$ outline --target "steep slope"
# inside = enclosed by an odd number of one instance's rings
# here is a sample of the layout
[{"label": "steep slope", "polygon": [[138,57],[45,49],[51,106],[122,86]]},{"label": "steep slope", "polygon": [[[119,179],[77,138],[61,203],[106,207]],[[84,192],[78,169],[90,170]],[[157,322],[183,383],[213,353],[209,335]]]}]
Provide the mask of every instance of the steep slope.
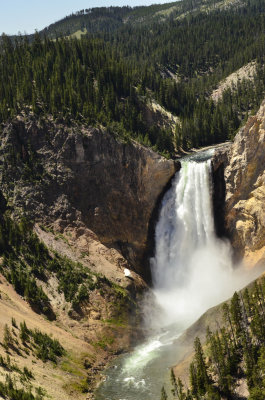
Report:
[{"label": "steep slope", "polygon": [[33,221],[53,227],[55,231],[63,233],[71,227],[76,238],[86,233],[88,237],[94,237],[110,248],[116,249],[123,254],[136,270],[144,275],[144,259],[150,221],[158,198],[179,166],[171,160],[168,161],[149,149],[134,143],[125,143],[117,141],[113,136],[103,130],[87,128],[83,126],[75,126],[68,128],[64,123],[55,123],[52,119],[40,122],[33,117],[28,118],[20,116],[3,129],[1,139],[1,172],[2,192],[15,215],[23,213]]},{"label": "steep slope", "polygon": [[224,182],[224,196],[225,204],[224,208],[225,226],[227,233],[238,256],[244,257],[247,262],[251,265],[264,260],[265,242],[265,211],[264,207],[265,195],[265,160],[264,156],[265,148],[265,102],[263,102],[257,114],[249,118],[246,124],[238,133],[230,149],[223,151],[217,151],[213,161],[215,169],[220,171],[224,168],[223,174]]},{"label": "steep slope", "polygon": [[[84,235],[79,237],[74,246],[62,235],[55,235],[51,230],[45,231],[35,225],[35,230],[41,239],[33,232],[32,224],[23,217],[17,222],[11,221],[9,208],[0,218],[0,274],[1,278],[0,309],[0,339],[1,343],[0,354],[0,392],[2,396],[17,400],[21,399],[13,394],[22,388],[30,391],[23,380],[30,382],[34,375],[36,380],[32,383],[37,391],[39,386],[53,398],[67,399],[73,392],[76,398],[83,398],[82,393],[92,392],[101,371],[108,361],[116,354],[128,349],[142,334],[139,328],[140,318],[137,302],[146,286],[141,278],[131,271],[123,269],[128,265],[120,255],[106,248],[95,240],[89,242],[90,255]],[[46,364],[46,375],[42,372]],[[81,241],[83,246],[77,246]],[[57,373],[53,374],[56,366]],[[32,373],[27,372],[32,369]]]},{"label": "steep slope", "polygon": [[[85,334],[85,329],[80,326],[80,330],[78,336],[74,333],[77,323],[73,321],[72,326],[67,329],[60,321],[56,325],[50,323],[41,316],[35,313],[29,306],[14,290],[1,275],[0,292],[1,296],[0,303],[0,340],[2,345],[0,351],[0,355],[2,360],[0,367],[0,385],[5,382],[7,377],[13,381],[15,387],[23,389],[26,393],[31,383],[32,387],[31,392],[35,395],[41,393],[52,398],[60,400],[71,398],[73,392],[76,399],[84,399],[86,395],[82,394],[82,384],[84,390],[86,382],[88,370],[84,367],[85,359],[89,365],[89,368],[103,362],[106,355],[100,349],[96,351],[92,344],[87,341]],[[63,357],[60,357],[55,364],[48,360],[44,362],[35,353],[33,345],[21,340],[21,325],[26,321],[27,328],[33,330],[37,329],[51,338],[58,340],[67,352]],[[31,372],[32,378],[25,376],[23,382],[23,372],[26,369]],[[9,345],[7,341],[7,333],[9,330]],[[3,394],[2,387],[0,393]],[[7,360],[6,363],[2,361]]]},{"label": "steep slope", "polygon": [[[161,24],[156,22],[126,25],[117,30],[95,34],[81,35],[81,30],[76,31],[81,39],[67,39],[49,40],[36,33],[30,44],[26,38],[20,37],[13,41],[4,35],[1,40],[0,63],[2,77],[0,95],[0,120],[4,122],[14,117],[26,107],[31,107],[35,114],[46,116],[48,114],[69,120],[77,120],[95,126],[99,124],[117,132],[120,136],[134,139],[149,146],[165,155],[172,157],[179,148],[190,148],[218,143],[233,137],[247,113],[259,106],[264,94],[265,82],[264,55],[264,2],[260,0],[241,1],[219,8],[219,2],[187,2],[181,4],[198,11],[192,13],[184,12],[183,18],[175,18],[172,10],[178,5],[160,5]],[[250,62],[256,62],[256,72],[251,80],[237,86],[237,91],[226,90],[216,104],[209,96],[221,81]],[[128,9],[141,19],[143,14],[152,16],[152,7]],[[98,9],[98,17],[109,11],[114,16],[125,10]],[[152,103],[158,103],[158,125],[152,114]],[[81,17],[91,17],[92,11]],[[209,7],[214,9],[209,14]]]},{"label": "steep slope", "polygon": [[[38,119],[31,113],[20,115],[4,126],[1,135],[0,162],[1,166],[0,265],[1,280],[0,313],[0,356],[0,394],[16,399],[21,388],[30,396],[29,384],[33,385],[32,394],[37,399],[48,396],[55,399],[89,398],[102,369],[113,356],[129,349],[143,334],[140,328],[141,314],[138,305],[146,285],[140,275],[149,278],[147,255],[153,221],[160,196],[179,166],[175,163],[134,142],[123,143],[105,130],[74,124],[70,127],[62,121],[54,121],[52,117]],[[51,346],[54,339],[59,341],[65,350],[57,358],[53,367],[54,355],[43,356],[45,346]],[[50,343],[39,348],[36,340]],[[28,385],[19,383],[20,379],[28,379]],[[54,347],[59,351],[59,345],[55,342]],[[31,378],[30,369],[35,379]]]},{"label": "steep slope", "polygon": [[[265,328],[263,307],[265,282],[264,275],[253,282],[226,302],[209,310],[176,341],[180,359],[183,355],[183,345],[187,353],[180,363],[172,370],[171,381],[175,394],[180,393],[182,400],[189,400],[196,399],[201,396],[207,400],[236,399],[249,399],[254,400],[263,399],[265,391],[263,378],[264,374],[264,350],[263,337]],[[194,350],[191,349],[191,340],[194,340]]]},{"label": "steep slope", "polygon": [[223,94],[225,90],[229,89],[232,91],[237,91],[238,87],[238,84],[245,80],[248,81],[248,80],[253,81],[254,77],[256,74],[256,62],[252,62],[242,67],[224,79],[223,81],[219,83],[217,88],[215,89],[211,95],[211,97],[215,103],[222,99]]}]

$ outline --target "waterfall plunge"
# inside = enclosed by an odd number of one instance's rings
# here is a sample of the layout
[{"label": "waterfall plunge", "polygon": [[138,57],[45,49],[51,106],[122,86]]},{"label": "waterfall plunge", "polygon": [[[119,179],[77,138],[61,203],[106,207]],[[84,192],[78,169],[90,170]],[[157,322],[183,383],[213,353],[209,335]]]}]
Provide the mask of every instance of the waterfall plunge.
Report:
[{"label": "waterfall plunge", "polygon": [[212,205],[211,160],[201,162],[189,161],[183,162],[180,172],[176,174],[171,187],[163,199],[159,220],[156,227],[155,237],[156,247],[155,256],[151,261],[155,297],[160,309],[159,315],[151,318],[156,322],[153,326],[165,326],[175,322],[184,327],[191,323],[210,307],[215,305],[229,298],[235,290],[239,289],[249,282],[251,278],[248,273],[241,268],[233,269],[230,244],[226,241],[218,239],[215,234]]}]

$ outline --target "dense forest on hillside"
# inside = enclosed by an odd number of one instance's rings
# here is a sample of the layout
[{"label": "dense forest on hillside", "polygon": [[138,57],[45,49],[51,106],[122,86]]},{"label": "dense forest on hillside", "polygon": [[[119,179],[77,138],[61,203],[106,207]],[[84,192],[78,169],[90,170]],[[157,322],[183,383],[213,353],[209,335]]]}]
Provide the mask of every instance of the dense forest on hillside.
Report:
[{"label": "dense forest on hillside", "polygon": [[[26,37],[9,38],[3,35],[1,42],[0,59],[0,121],[5,122],[29,106],[36,115],[43,116],[48,114],[62,118],[68,123],[74,119],[83,123],[94,125],[101,124],[124,140],[135,139],[166,155],[172,156],[178,148],[186,148],[217,143],[233,137],[236,131],[249,112],[257,108],[264,96],[265,86],[264,56],[265,52],[264,24],[265,20],[263,0],[242,1],[240,6],[211,12],[186,13],[182,18],[177,18],[179,11],[175,3],[160,6],[129,8],[131,7],[84,10],[61,21],[60,26],[67,36],[67,25],[87,16],[95,31],[78,39],[60,38],[52,39],[37,33],[31,41]],[[209,96],[220,80],[247,63],[254,60],[258,63],[254,80],[241,81],[236,90],[227,89],[216,105]],[[152,98],[180,120],[173,129],[159,127],[148,120],[145,110]],[[129,13],[133,21],[136,16],[143,19],[152,16],[148,23],[132,23],[105,30],[100,26],[106,15],[122,20]],[[182,11],[198,4],[187,2],[180,3]],[[163,22],[152,18],[162,12]],[[166,11],[174,8],[168,17]]]},{"label": "dense forest on hillside", "polygon": [[[142,116],[142,104],[145,100],[141,98],[146,89],[141,88],[141,68],[123,60],[122,55],[100,39],[69,40],[65,39],[55,41],[47,40],[42,41],[38,34],[31,45],[25,38],[18,39],[14,45],[8,37],[3,38],[0,59],[0,67],[2,79],[0,85],[0,120],[4,121],[15,115],[27,105],[32,107],[33,112],[38,115],[52,114],[57,117],[62,115],[68,123],[72,118],[93,125],[100,123],[121,136],[127,138],[132,137],[156,146],[161,152],[165,149],[172,152],[173,148],[171,137],[167,139],[169,134],[153,127],[150,128]],[[150,70],[150,81],[152,75]]]},{"label": "dense forest on hillside", "polygon": [[[194,343],[194,357],[190,367],[190,380],[188,389],[180,379],[175,377],[172,370],[171,381],[173,386],[172,393],[177,400],[211,400],[248,398],[250,400],[263,400],[265,396],[265,352],[264,348],[265,332],[265,281],[263,277],[260,281],[256,281],[252,286],[239,293],[235,293],[230,302],[223,305],[223,311],[224,327],[220,328],[215,332],[211,332],[208,327],[206,344],[204,347],[197,337]],[[239,395],[238,386],[243,385],[246,381],[245,395]],[[163,387],[161,399],[164,400],[168,397]]]},{"label": "dense forest on hillside", "polygon": [[133,7],[128,6],[120,7],[100,7],[80,10],[45,28],[41,33],[54,39],[55,38],[61,36],[71,35],[78,31],[91,34],[106,32],[107,33],[115,31],[124,25],[139,24],[144,21],[146,23],[160,20],[162,11],[162,15],[174,6],[175,10],[180,8],[179,2],[174,2],[172,3],[152,5],[148,7],[143,6]]}]

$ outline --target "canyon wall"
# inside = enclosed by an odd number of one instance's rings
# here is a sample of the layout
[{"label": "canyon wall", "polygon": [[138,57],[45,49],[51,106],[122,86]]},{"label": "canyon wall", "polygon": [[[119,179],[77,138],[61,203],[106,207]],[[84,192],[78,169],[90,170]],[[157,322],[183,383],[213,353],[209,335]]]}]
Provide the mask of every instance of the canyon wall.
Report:
[{"label": "canyon wall", "polygon": [[[219,223],[217,218],[218,230],[220,234],[226,233],[230,239],[236,255],[241,258],[242,257],[251,265],[258,263],[265,262],[265,100],[256,115],[249,118],[246,124],[237,134],[232,145],[228,145],[216,151],[213,161],[215,188],[215,202],[216,214],[220,216]],[[224,225],[223,227],[221,221],[224,216]]]},{"label": "canyon wall", "polygon": [[142,267],[146,249],[150,221],[159,197],[179,166],[173,160],[167,160],[150,149],[133,142],[127,143],[121,142],[105,130],[75,125],[70,127],[61,121],[35,119],[31,116],[21,115],[2,128],[0,155],[0,176],[2,193],[6,201],[6,206],[10,208],[13,214],[25,214],[32,220],[46,226],[52,226],[55,231],[62,233],[71,226],[77,231],[87,230],[106,246],[118,250],[134,267],[137,272],[143,273]]}]

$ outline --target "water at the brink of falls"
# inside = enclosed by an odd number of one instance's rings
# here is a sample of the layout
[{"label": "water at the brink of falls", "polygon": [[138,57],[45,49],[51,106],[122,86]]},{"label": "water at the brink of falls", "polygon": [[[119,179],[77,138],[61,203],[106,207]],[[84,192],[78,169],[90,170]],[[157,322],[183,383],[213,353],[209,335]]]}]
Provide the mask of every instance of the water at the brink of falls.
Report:
[{"label": "water at the brink of falls", "polygon": [[[182,167],[173,180],[171,189],[166,193],[161,206],[160,214],[155,233],[155,255],[151,262],[153,282],[154,287],[152,301],[146,301],[146,326],[156,329],[153,337],[138,347],[131,353],[115,361],[115,365],[108,370],[106,382],[102,385],[98,393],[97,400],[106,400],[159,400],[161,387],[163,385],[166,369],[176,362],[178,349],[174,342],[177,336],[206,310],[211,307],[230,297],[234,291],[241,288],[251,280],[250,276],[241,268],[233,268],[229,242],[221,240],[215,235],[212,200],[212,181],[211,162],[208,153],[202,153],[197,157],[181,162]],[[158,305],[154,306],[154,297]]]}]

